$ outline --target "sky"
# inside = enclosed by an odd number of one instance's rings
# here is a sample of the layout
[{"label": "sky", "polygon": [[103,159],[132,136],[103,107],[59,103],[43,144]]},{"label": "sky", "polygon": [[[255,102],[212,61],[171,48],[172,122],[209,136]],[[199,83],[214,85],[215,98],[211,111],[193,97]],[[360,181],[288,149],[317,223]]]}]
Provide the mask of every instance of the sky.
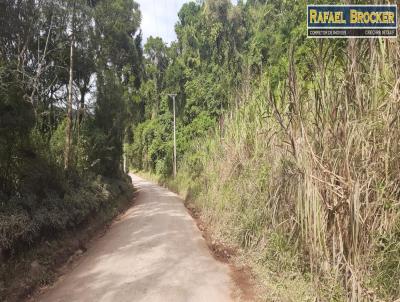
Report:
[{"label": "sky", "polygon": [[[140,4],[140,9],[142,13],[142,22],[141,26],[143,33],[143,45],[149,36],[157,36],[162,37],[165,42],[169,43],[176,40],[176,36],[174,27],[176,22],[179,20],[177,15],[182,5],[191,0],[136,0],[136,2]],[[236,4],[236,0],[232,1]]]},{"label": "sky", "polygon": [[149,36],[158,36],[162,37],[165,42],[169,43],[177,39],[176,38],[174,27],[175,23],[179,20],[177,14],[181,7],[185,3],[190,1],[187,0],[136,0],[136,2],[140,4],[140,9],[142,13],[142,22],[141,26],[143,33],[143,42],[144,44]]}]

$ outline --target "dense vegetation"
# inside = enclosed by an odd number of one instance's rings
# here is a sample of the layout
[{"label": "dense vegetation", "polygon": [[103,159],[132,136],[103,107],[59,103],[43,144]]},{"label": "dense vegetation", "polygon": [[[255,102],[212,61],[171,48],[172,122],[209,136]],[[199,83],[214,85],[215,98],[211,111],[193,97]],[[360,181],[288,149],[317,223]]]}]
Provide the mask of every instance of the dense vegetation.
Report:
[{"label": "dense vegetation", "polygon": [[126,123],[132,116],[133,92],[140,84],[142,65],[141,35],[138,29],[140,25],[140,13],[135,2],[128,0],[100,0],[96,1],[70,0],[6,0],[0,2],[0,264],[1,271],[0,294],[11,281],[3,263],[34,247],[42,240],[54,238],[66,230],[73,230],[101,212],[115,213],[120,195],[130,189],[121,167],[121,162]]},{"label": "dense vegetation", "polygon": [[[326,40],[306,38],[306,1],[256,0],[241,1],[235,6],[227,0],[207,0],[198,3],[190,2],[181,8],[176,29],[178,40],[167,47],[160,38],[150,38],[145,45],[144,73],[137,104],[141,114],[129,128],[125,147],[131,167],[158,173],[167,183],[186,193],[202,211],[204,218],[213,225],[217,235],[240,248],[253,267],[266,282],[273,299],[287,301],[344,301],[392,300],[400,297],[400,219],[399,196],[399,50],[398,40],[372,39],[342,39]],[[178,93],[177,104],[178,178],[172,181],[172,115],[170,93]]]},{"label": "dense vegetation", "polygon": [[[12,266],[8,267],[3,263],[26,251],[69,230],[77,229],[99,213],[116,212],[118,196],[129,188],[122,169],[122,158],[124,151],[130,167],[155,173],[164,181],[187,195],[219,237],[238,248],[266,285],[271,299],[286,301],[363,301],[392,300],[400,297],[399,111],[400,50],[397,39],[339,40],[306,39],[306,1],[258,0],[239,1],[235,6],[228,0],[209,0],[185,3],[180,10],[176,27],[177,41],[168,46],[161,38],[151,36],[142,48],[139,5],[130,0],[5,0],[0,2],[0,294],[13,290],[7,282]],[[177,94],[177,129],[178,177],[172,180],[173,141],[171,92]]]}]

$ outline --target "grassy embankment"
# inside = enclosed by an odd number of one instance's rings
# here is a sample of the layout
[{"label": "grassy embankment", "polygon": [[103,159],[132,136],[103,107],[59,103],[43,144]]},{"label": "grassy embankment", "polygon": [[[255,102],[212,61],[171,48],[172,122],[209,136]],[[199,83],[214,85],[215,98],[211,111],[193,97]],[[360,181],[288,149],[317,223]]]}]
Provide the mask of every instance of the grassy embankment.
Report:
[{"label": "grassy embankment", "polygon": [[306,72],[297,71],[293,59],[289,60],[286,80],[271,91],[267,71],[260,85],[254,85],[251,94],[239,95],[242,106],[228,115],[223,135],[218,131],[194,144],[192,152],[181,162],[177,180],[163,179],[159,180],[184,196],[201,211],[202,217],[211,227],[216,237],[240,249],[243,260],[249,263],[267,288],[267,299],[280,301],[392,301],[400,297],[400,249],[399,156],[400,126],[398,117],[400,92],[398,77],[398,48],[396,43],[380,41],[351,43],[341,50],[347,60],[323,60],[323,55],[334,55],[334,49],[322,44]]},{"label": "grassy embankment", "polygon": [[[48,285],[61,273],[60,268],[66,263],[78,256],[85,251],[89,240],[99,232],[101,232],[108,223],[131,204],[134,190],[128,177],[120,180],[101,177],[85,179],[79,179],[79,183],[68,182],[63,183],[53,175],[54,179],[48,179],[49,183],[36,186],[37,190],[43,190],[44,195],[40,198],[32,192],[20,198],[15,197],[11,206],[6,208],[7,203],[3,203],[0,220],[0,242],[1,246],[0,273],[0,300],[10,302],[22,300],[40,286]],[[43,173],[50,177],[50,173]]]}]

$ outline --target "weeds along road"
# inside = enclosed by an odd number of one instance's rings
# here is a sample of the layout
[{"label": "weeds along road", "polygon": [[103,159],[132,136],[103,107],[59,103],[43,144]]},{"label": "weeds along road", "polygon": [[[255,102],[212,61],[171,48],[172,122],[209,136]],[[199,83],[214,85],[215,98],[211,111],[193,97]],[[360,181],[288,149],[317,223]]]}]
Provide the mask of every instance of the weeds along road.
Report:
[{"label": "weeds along road", "polygon": [[93,243],[71,271],[58,280],[55,285],[36,298],[35,301],[46,302],[122,302],[157,301],[168,302],[192,301],[217,302],[232,301],[233,282],[231,280],[228,266],[216,261],[210,253],[204,240],[193,219],[188,213],[179,197],[167,190],[131,174],[134,184],[138,189],[134,206],[117,221],[111,227],[105,235]]}]

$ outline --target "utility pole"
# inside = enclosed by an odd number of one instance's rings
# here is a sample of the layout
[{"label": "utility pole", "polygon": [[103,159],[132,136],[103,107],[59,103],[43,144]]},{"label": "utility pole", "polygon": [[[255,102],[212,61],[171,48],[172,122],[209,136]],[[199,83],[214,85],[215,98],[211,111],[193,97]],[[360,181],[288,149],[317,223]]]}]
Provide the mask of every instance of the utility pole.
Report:
[{"label": "utility pole", "polygon": [[174,178],[176,178],[177,173],[176,150],[176,115],[175,102],[176,94],[169,94],[168,96],[172,97],[173,101],[173,128],[174,134],[173,132],[174,140],[174,155],[173,172]]}]

